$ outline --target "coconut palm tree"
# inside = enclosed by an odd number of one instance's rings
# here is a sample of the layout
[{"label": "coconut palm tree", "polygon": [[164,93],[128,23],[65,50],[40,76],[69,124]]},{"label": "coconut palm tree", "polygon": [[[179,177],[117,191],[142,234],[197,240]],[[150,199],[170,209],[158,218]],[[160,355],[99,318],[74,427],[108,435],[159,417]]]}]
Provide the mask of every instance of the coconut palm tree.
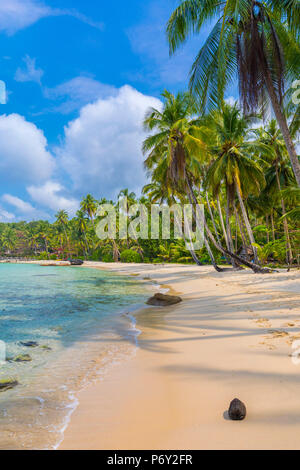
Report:
[{"label": "coconut palm tree", "polygon": [[266,171],[266,180],[267,182],[266,193],[275,200],[279,198],[281,205],[284,229],[286,240],[287,263],[290,264],[293,258],[289,231],[288,224],[286,217],[286,211],[284,199],[281,194],[281,190],[294,183],[292,171],[289,165],[288,156],[284,140],[275,120],[271,120],[268,126],[260,129],[256,131],[259,138],[267,147],[267,152],[264,152],[263,157],[266,161],[268,165],[268,169]]},{"label": "coconut palm tree", "polygon": [[0,239],[2,247],[6,250],[7,250],[7,254],[11,254],[11,253],[14,249],[16,247],[17,241],[16,231],[11,227],[10,226],[6,226],[3,231],[1,235],[1,239]]},{"label": "coconut palm tree", "polygon": [[97,209],[97,203],[95,199],[94,199],[92,195],[88,194],[85,198],[83,198],[80,204],[81,210],[88,215],[89,219],[94,223],[94,219]]},{"label": "coconut palm tree", "polygon": [[256,272],[262,270],[258,265],[249,263],[230,251],[223,248],[216,240],[200,210],[197,215],[195,209],[199,204],[193,188],[194,182],[199,182],[198,177],[193,171],[196,165],[195,161],[206,157],[210,146],[204,142],[203,137],[209,142],[212,138],[206,130],[198,127],[199,120],[194,120],[194,106],[189,95],[180,93],[175,96],[165,90],[163,96],[165,100],[163,111],[151,108],[147,113],[144,122],[144,128],[152,133],[144,142],[143,150],[147,157],[144,164],[149,171],[156,165],[156,170],[162,160],[166,166],[165,183],[174,192],[187,195],[192,206],[195,220],[199,216],[205,230],[204,243],[216,271],[222,271],[216,264],[206,236],[223,255],[234,259],[240,263],[244,263]]},{"label": "coconut palm tree", "polygon": [[29,226],[26,231],[25,235],[28,246],[32,249],[33,249],[35,255],[37,255],[37,248],[39,235],[36,231],[32,226]]},{"label": "coconut palm tree", "polygon": [[[144,128],[152,133],[145,140],[143,144],[143,153],[148,156],[145,161],[145,168],[152,171],[152,175],[153,181],[160,181],[165,188],[164,192],[168,199],[173,199],[175,193],[180,194],[185,193],[186,185],[187,165],[192,163],[194,154],[203,154],[207,146],[197,136],[198,129],[196,125],[198,120],[193,119],[195,110],[193,101],[188,93],[178,93],[176,96],[165,90],[162,95],[165,100],[163,112],[151,107],[147,113],[144,122]],[[212,263],[216,270],[220,270],[215,261],[207,240],[204,236],[204,243],[210,255]],[[192,249],[192,255],[197,264],[201,264]],[[152,132],[156,129],[156,133]]]},{"label": "coconut palm tree", "polygon": [[233,251],[233,245],[230,224],[230,218],[234,204],[234,197],[237,195],[246,228],[248,233],[249,239],[253,247],[254,257],[255,262],[258,263],[257,253],[254,244],[256,244],[244,201],[250,193],[258,195],[265,184],[264,175],[262,170],[252,156],[253,150],[263,148],[258,142],[246,140],[250,125],[254,119],[242,117],[240,111],[236,105],[232,106],[224,103],[221,110],[216,111],[212,111],[206,120],[208,128],[214,134],[214,143],[209,149],[211,154],[215,157],[208,171],[205,183],[206,187],[210,188],[214,194],[218,195],[223,184],[224,185],[227,199],[226,216],[227,238],[229,247],[229,251]]},{"label": "coconut palm tree", "polygon": [[192,67],[190,85],[191,89],[197,96],[202,108],[219,106],[223,99],[225,91],[238,74],[240,97],[245,113],[253,112],[270,101],[286,145],[298,185],[300,185],[300,165],[283,106],[284,82],[290,82],[300,76],[300,64],[299,57],[300,51],[299,40],[300,20],[298,0],[228,0],[221,2],[217,0],[182,0],[180,5],[175,9],[167,25],[167,32],[171,54],[175,52],[180,45],[184,43],[191,34],[199,34],[205,26],[213,21],[214,25],[204,45],[197,56]]},{"label": "coconut palm tree", "polygon": [[71,252],[70,243],[67,231],[68,225],[69,220],[67,212],[64,210],[60,210],[55,216],[56,220],[56,224],[61,227],[62,227],[64,233],[65,239],[67,243],[68,249],[68,253],[69,259],[71,256]]},{"label": "coconut palm tree", "polygon": [[74,220],[76,232],[79,238],[79,239],[83,239],[86,255],[86,257],[89,256],[89,247],[87,238],[88,224],[88,220],[86,217],[86,212],[82,210],[78,210],[76,213],[76,217]]}]

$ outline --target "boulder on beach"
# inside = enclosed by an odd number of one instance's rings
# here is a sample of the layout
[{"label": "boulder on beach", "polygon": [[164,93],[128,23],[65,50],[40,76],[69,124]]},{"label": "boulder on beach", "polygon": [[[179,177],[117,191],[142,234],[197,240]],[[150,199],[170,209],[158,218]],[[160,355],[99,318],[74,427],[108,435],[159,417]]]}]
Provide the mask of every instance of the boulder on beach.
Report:
[{"label": "boulder on beach", "polygon": [[34,348],[34,347],[38,347],[40,345],[37,342],[33,341],[29,341],[25,342],[21,341],[20,343],[22,346]]},{"label": "boulder on beach", "polygon": [[0,392],[3,392],[7,390],[11,389],[17,386],[18,385],[18,381],[14,379],[8,378],[6,379],[1,379],[0,382]]},{"label": "boulder on beach", "polygon": [[245,404],[241,401],[239,399],[235,398],[230,404],[230,406],[228,412],[229,418],[232,420],[244,420],[246,416],[246,408]]},{"label": "boulder on beach", "polygon": [[32,360],[31,356],[27,354],[23,354],[16,356],[11,360],[14,362],[31,362]]},{"label": "boulder on beach", "polygon": [[80,266],[84,264],[84,261],[79,259],[73,259],[69,260],[71,265],[74,266]]},{"label": "boulder on beach", "polygon": [[179,296],[167,295],[159,293],[157,293],[147,301],[147,305],[156,306],[168,306],[177,304],[181,302],[182,300]]}]

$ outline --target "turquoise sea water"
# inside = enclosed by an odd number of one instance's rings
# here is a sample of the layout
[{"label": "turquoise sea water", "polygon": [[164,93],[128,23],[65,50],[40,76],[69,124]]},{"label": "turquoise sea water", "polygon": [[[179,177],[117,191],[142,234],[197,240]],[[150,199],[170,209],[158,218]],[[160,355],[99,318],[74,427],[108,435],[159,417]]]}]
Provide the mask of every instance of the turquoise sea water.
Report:
[{"label": "turquoise sea water", "polygon": [[[147,296],[146,288],[131,276],[122,276],[100,270],[71,267],[43,267],[35,265],[0,264],[0,340],[5,343],[7,359],[22,354],[29,354],[33,361],[26,363],[6,362],[0,366],[0,379],[13,378],[20,382],[16,388],[0,393],[0,449],[39,449],[56,447],[62,436],[62,430],[66,426],[70,413],[76,404],[75,393],[86,383],[96,378],[104,378],[106,372],[113,363],[124,360],[134,352],[134,332],[128,318],[122,314],[144,303]],[[39,345],[30,349],[20,343],[30,341],[35,341]]]}]

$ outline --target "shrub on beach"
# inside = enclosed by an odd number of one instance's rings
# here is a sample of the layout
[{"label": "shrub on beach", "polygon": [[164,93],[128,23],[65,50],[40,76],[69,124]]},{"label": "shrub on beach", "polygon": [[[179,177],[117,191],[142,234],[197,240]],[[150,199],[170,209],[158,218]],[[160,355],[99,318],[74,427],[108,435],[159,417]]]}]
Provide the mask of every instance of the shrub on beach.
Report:
[{"label": "shrub on beach", "polygon": [[105,254],[104,256],[103,254],[102,261],[102,262],[111,263],[114,261],[113,258],[114,257],[110,254]]},{"label": "shrub on beach", "polygon": [[121,262],[126,263],[140,263],[142,262],[142,258],[140,254],[133,250],[128,249],[123,251],[120,256]]},{"label": "shrub on beach", "polygon": [[48,257],[47,252],[42,252],[38,257],[39,260],[48,260]]}]

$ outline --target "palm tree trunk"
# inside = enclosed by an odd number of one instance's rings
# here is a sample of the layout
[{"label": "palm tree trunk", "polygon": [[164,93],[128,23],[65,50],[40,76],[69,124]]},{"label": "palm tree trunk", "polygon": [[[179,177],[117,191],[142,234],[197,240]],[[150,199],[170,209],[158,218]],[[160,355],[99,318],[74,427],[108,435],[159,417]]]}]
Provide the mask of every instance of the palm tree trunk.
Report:
[{"label": "palm tree trunk", "polygon": [[[292,264],[293,259],[293,255],[291,246],[289,233],[288,224],[286,217],[284,217],[283,220],[284,229],[286,240],[286,260],[288,265]],[[281,188],[281,187],[278,169],[277,165],[275,162],[275,167],[277,183],[280,194]],[[283,198],[281,196],[281,203],[283,216],[285,216],[286,212],[285,205]]]},{"label": "palm tree trunk", "polygon": [[255,240],[250,223],[248,218],[246,209],[241,193],[239,185],[235,180],[235,184],[238,197],[243,217],[246,227],[250,242],[252,246],[254,256],[254,260],[256,264],[258,264],[258,260],[257,251],[256,247],[252,244],[256,244]]},{"label": "palm tree trunk", "polygon": [[224,223],[223,215],[221,206],[219,196],[217,196],[217,201],[219,216],[223,232],[227,249],[229,249],[228,239],[227,238],[227,234]]},{"label": "palm tree trunk", "polygon": [[273,84],[272,78],[267,65],[265,71],[265,80],[268,91],[274,112],[281,131],[286,145],[287,150],[289,154],[292,166],[298,186],[300,186],[300,165],[298,157],[296,151],[295,146],[290,133],[288,125],[287,120],[277,97]]},{"label": "palm tree trunk", "polygon": [[223,271],[222,268],[219,268],[216,262],[213,254],[208,241],[206,237],[204,237],[204,242],[205,246],[210,258],[212,264],[214,268],[217,272],[221,272]]},{"label": "palm tree trunk", "polygon": [[273,241],[277,240],[276,239],[275,229],[274,222],[273,209],[271,209],[271,213],[270,215],[271,219],[272,233]]},{"label": "palm tree trunk", "polygon": [[269,230],[269,217],[270,216],[266,215],[266,221],[267,237],[267,243],[271,242],[270,241]]},{"label": "palm tree trunk", "polygon": [[238,222],[240,232],[242,241],[242,245],[244,249],[245,253],[247,253],[247,247],[248,247],[245,233],[244,232],[244,228],[242,224],[242,222],[240,218],[239,212],[238,212],[237,208],[235,208],[236,212],[236,215]]},{"label": "palm tree trunk", "polygon": [[[234,252],[234,248],[230,223],[230,212],[229,201],[229,197],[227,197],[226,214],[226,229],[228,244],[229,251]],[[236,268],[239,266],[233,258],[231,258],[231,263],[234,268]]]},{"label": "palm tree trunk", "polygon": [[206,193],[206,198],[207,204],[209,211],[212,222],[214,229],[215,233],[218,243],[221,243],[217,228],[215,222],[214,216],[212,210],[211,205],[209,201],[208,194],[207,190]]},{"label": "palm tree trunk", "polygon": [[[194,261],[198,266],[202,266],[203,265],[198,258],[193,248],[191,248],[190,246],[189,251]],[[187,246],[188,245],[193,245],[192,241],[189,242],[186,238],[183,229],[182,231],[182,226],[181,226],[181,230],[183,235],[183,238]],[[176,211],[174,211],[174,214],[177,225],[179,224],[179,221],[177,217]]]},{"label": "palm tree trunk", "polygon": [[[251,269],[256,273],[267,273],[272,272],[267,268],[263,268],[258,265],[254,263],[251,263],[243,259],[237,255],[229,251],[224,249],[215,239],[208,226],[204,216],[203,218],[200,210],[200,218],[202,222],[208,237],[211,241],[217,250],[221,252],[225,256],[233,257],[235,259],[241,264],[243,264]],[[186,178],[188,189],[188,196],[190,200],[192,199],[197,208],[198,203],[197,199],[194,193],[188,176],[186,174]],[[224,271],[217,266],[215,269],[218,271]],[[195,217],[195,210],[193,205],[192,205],[194,217]]]},{"label": "palm tree trunk", "polygon": [[[194,193],[190,185],[188,178],[187,177],[189,191],[188,189],[188,196],[192,209],[194,219],[197,220],[197,214],[196,214],[193,202],[197,205],[198,203]],[[207,239],[204,233],[204,243],[211,261],[211,263],[217,272],[221,272],[222,270],[223,269],[219,268],[215,261],[215,259],[212,252]]]},{"label": "palm tree trunk", "polygon": [[70,259],[71,257],[71,252],[69,239],[67,235],[66,229],[64,226],[64,230],[67,243],[68,249],[68,253]]},{"label": "palm tree trunk", "polygon": [[45,247],[47,255],[48,261],[49,259],[49,255],[48,244],[46,238],[44,239],[45,245]]}]

